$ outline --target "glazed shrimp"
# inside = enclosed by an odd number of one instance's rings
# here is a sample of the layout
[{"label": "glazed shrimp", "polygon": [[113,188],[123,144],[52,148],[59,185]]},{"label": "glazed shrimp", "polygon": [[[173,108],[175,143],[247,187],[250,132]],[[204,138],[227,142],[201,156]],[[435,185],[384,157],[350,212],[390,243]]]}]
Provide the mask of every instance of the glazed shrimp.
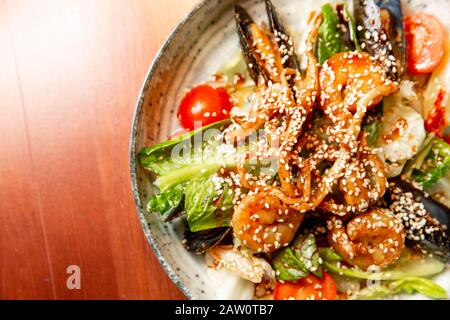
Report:
[{"label": "glazed shrimp", "polygon": [[344,176],[338,181],[338,191],[342,194],[344,203],[339,205],[333,197],[328,197],[318,206],[323,210],[341,216],[345,216],[350,213],[365,212],[372,205],[382,197],[386,191],[387,181],[383,162],[367,145],[364,136],[361,140],[360,150],[355,158],[351,159],[345,169]]},{"label": "glazed shrimp", "polygon": [[[233,129],[239,134],[232,134],[240,140],[264,126],[270,145],[274,148],[279,149],[278,166],[278,171],[282,192],[287,195],[293,197],[310,195],[301,183],[294,184],[294,178],[292,172],[292,158],[293,150],[298,138],[302,134],[302,129],[307,117],[312,111],[317,99],[319,78],[319,71],[314,53],[314,44],[322,18],[319,16],[314,19],[312,28],[308,35],[306,57],[308,66],[304,77],[293,65],[287,67],[283,67],[279,49],[274,47],[266,33],[253,23],[249,27],[256,49],[255,58],[259,65],[265,65],[265,76],[259,76],[259,85],[254,101],[254,107],[245,121],[234,119],[239,125]],[[277,127],[280,118],[285,118],[288,125],[282,128]],[[307,167],[303,166],[299,169],[300,174],[308,176]],[[247,176],[242,164],[238,169],[242,177]],[[252,189],[250,182],[243,180],[243,186]],[[278,32],[277,39],[288,37]],[[291,87],[292,79],[294,83]],[[270,80],[270,84],[265,82]]]},{"label": "glazed shrimp", "polygon": [[300,213],[296,212],[285,205],[276,197],[267,192],[262,192],[246,196],[235,210],[232,220],[232,225],[235,237],[241,240],[244,245],[257,252],[273,252],[289,244],[293,239],[298,228],[303,220],[304,215]]},{"label": "glazed shrimp", "polygon": [[331,191],[336,182],[343,178],[347,166],[358,152],[360,144],[358,140],[361,132],[361,122],[368,109],[376,105],[386,96],[396,91],[398,86],[386,77],[383,67],[372,59],[369,54],[365,53],[353,52],[355,53],[341,53],[334,56],[325,63],[319,74],[320,100],[319,104],[326,116],[330,119],[332,124],[329,129],[330,137],[339,145],[340,150],[334,153],[336,160],[330,169],[326,171],[308,200],[302,197],[291,197],[275,189],[273,193],[285,203],[290,205],[293,209],[303,212],[314,209],[321,204]]},{"label": "glazed shrimp", "polygon": [[382,65],[374,60],[368,53],[354,52],[350,53],[340,53],[335,55],[324,63],[320,73],[320,85],[321,91],[319,104],[324,113],[335,125],[335,138],[338,143],[354,152],[357,147],[356,140],[360,133],[362,120],[367,111],[372,107],[380,103],[384,97],[396,92],[398,89],[398,84],[388,79]]},{"label": "glazed shrimp", "polygon": [[[280,156],[278,160],[279,172],[279,176],[282,189],[286,195],[294,197],[301,195],[305,198],[308,193],[304,189],[302,184],[297,184],[301,188],[296,188],[292,182],[293,178],[292,173],[292,169],[290,165],[290,156],[302,132],[302,129],[307,117],[311,112],[315,105],[319,89],[319,70],[314,52],[314,45],[322,19],[319,15],[314,20],[312,28],[307,37],[307,51],[306,49],[307,67],[304,78],[297,70],[296,75],[294,89],[296,100],[296,107],[291,115],[288,127],[280,149]],[[305,173],[304,167],[300,167],[300,174]]]},{"label": "glazed shrimp", "polygon": [[327,60],[321,69],[320,76],[321,93],[320,98],[320,105],[326,115],[335,123],[343,120],[346,121],[352,118],[357,111],[359,102],[367,95],[375,90],[376,94],[372,94],[370,101],[366,103],[364,112],[368,110],[372,107],[380,103],[384,96],[394,93],[399,89],[397,84],[388,79],[382,66],[371,57],[368,53],[356,52],[350,53],[340,53]]},{"label": "glazed shrimp", "polygon": [[328,221],[328,238],[329,242],[338,253],[343,257],[345,261],[360,268],[365,270],[371,266],[384,267],[397,261],[404,246],[405,234],[402,225],[389,210],[385,209],[377,208],[363,214],[356,215],[345,227],[341,219],[334,217]]}]

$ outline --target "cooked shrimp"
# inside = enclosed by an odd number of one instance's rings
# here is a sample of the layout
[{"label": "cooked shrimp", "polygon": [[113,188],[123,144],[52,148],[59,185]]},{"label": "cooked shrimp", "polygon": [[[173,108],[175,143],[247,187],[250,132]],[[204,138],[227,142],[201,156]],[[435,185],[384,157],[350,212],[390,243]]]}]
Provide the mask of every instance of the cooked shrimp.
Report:
[{"label": "cooked shrimp", "polygon": [[389,210],[378,208],[363,214],[356,215],[345,227],[341,219],[334,217],[328,221],[328,238],[330,243],[337,252],[343,257],[345,261],[360,268],[365,270],[371,266],[384,267],[397,261],[404,246],[405,234],[402,225]]},{"label": "cooked shrimp", "polygon": [[[369,54],[365,53],[353,52],[355,53],[341,53],[334,56],[326,62],[320,72],[319,81],[321,90],[320,97],[320,105],[325,114],[331,121],[332,125],[329,129],[329,136],[339,145],[340,151],[333,153],[337,158],[332,167],[323,174],[323,178],[319,180],[317,186],[308,199],[301,197],[293,197],[275,190],[272,193],[296,210],[303,212],[313,209],[320,205],[330,192],[335,184],[344,176],[344,172],[350,161],[354,158],[359,149],[359,140],[362,120],[368,109],[377,104],[386,96],[397,90],[397,84],[386,78],[383,67],[372,59]],[[378,166],[378,161],[374,162],[373,158],[374,166]]]},{"label": "cooked shrimp", "polygon": [[387,182],[384,166],[382,161],[367,145],[364,136],[361,140],[361,148],[356,157],[351,160],[346,167],[343,177],[339,180],[338,189],[342,195],[345,203],[341,204],[336,203],[336,200],[332,197],[328,197],[318,206],[325,211],[333,213],[337,215],[344,216],[350,213],[365,212],[385,194]]},{"label": "cooked shrimp", "polygon": [[307,66],[304,78],[298,72],[296,77],[294,89],[297,99],[297,104],[303,106],[306,110],[311,111],[315,104],[319,89],[319,69],[314,51],[314,47],[319,29],[322,19],[320,15],[314,18],[311,30],[308,35],[306,42],[306,51],[305,53],[307,61]]},{"label": "cooked shrimp", "polygon": [[377,62],[367,53],[354,52],[352,53],[340,53],[335,55],[324,63],[320,73],[321,94],[320,105],[327,116],[335,123],[351,119],[357,110],[358,104],[364,97],[375,90],[376,94],[372,94],[371,98],[364,107],[368,110],[372,107],[380,103],[383,97],[396,92],[398,88],[397,84],[388,79],[382,66]]},{"label": "cooked shrimp", "polygon": [[250,135],[256,132],[272,119],[276,115],[282,115],[286,110],[291,109],[295,106],[295,102],[293,94],[287,84],[275,83],[269,86],[268,86],[261,80],[253,99],[251,108],[248,114],[243,114],[235,109],[232,110],[231,116],[235,124],[227,130],[226,137],[229,142],[239,141],[243,140]]},{"label": "cooked shrimp", "polygon": [[267,192],[262,192],[246,196],[237,207],[233,215],[232,222],[233,230],[236,237],[245,245],[251,249],[258,252],[273,252],[280,248],[288,245],[293,239],[298,228],[303,220],[304,215],[293,210],[283,203],[276,197]]},{"label": "cooked shrimp", "polygon": [[343,147],[355,152],[357,147],[356,141],[361,129],[361,123],[364,116],[370,108],[380,103],[384,97],[390,95],[398,90],[398,85],[387,78],[384,68],[367,53],[355,52],[350,53],[340,53],[335,55],[324,63],[320,73],[320,86],[321,90],[320,99],[320,106],[326,115],[335,125],[333,138]]},{"label": "cooked shrimp", "polygon": [[[318,92],[319,72],[314,52],[314,44],[321,21],[321,17],[316,17],[308,37],[306,54],[307,62],[307,68],[304,78],[299,71],[291,68],[282,68],[280,61],[280,52],[270,44],[268,36],[253,23],[251,28],[258,54],[259,60],[263,60],[264,65],[270,64],[270,68],[265,68],[271,80],[280,82],[267,84],[261,76],[257,92],[253,101],[253,107],[247,118],[242,121],[235,117],[234,120],[239,124],[233,129],[234,133],[229,130],[228,137],[242,139],[265,125],[266,134],[272,147],[279,149],[278,166],[278,171],[282,192],[291,197],[304,196],[309,194],[293,183],[292,164],[291,156],[307,117],[312,111],[317,99]],[[241,166],[237,169],[245,178],[245,169]],[[301,167],[299,173],[307,175],[307,168]],[[286,119],[281,123],[288,123],[282,127],[279,127],[280,119]],[[291,90],[290,80],[293,76],[294,84]],[[250,183],[243,181],[244,186],[249,187]],[[265,60],[269,56],[273,59]],[[265,42],[268,45],[262,46]]]},{"label": "cooked shrimp", "polygon": [[[319,89],[319,70],[317,64],[317,60],[314,53],[314,45],[322,19],[319,15],[314,21],[313,26],[307,38],[307,48],[306,52],[307,64],[306,74],[303,78],[300,72],[294,70],[296,75],[294,88],[296,100],[296,106],[290,116],[290,120],[280,150],[280,156],[278,160],[279,172],[279,176],[282,189],[286,195],[294,197],[300,195],[304,196],[304,192],[295,187],[293,183],[292,168],[290,164],[290,156],[302,132],[302,129],[307,117],[311,112],[315,105]],[[300,174],[306,172],[300,168]]]}]

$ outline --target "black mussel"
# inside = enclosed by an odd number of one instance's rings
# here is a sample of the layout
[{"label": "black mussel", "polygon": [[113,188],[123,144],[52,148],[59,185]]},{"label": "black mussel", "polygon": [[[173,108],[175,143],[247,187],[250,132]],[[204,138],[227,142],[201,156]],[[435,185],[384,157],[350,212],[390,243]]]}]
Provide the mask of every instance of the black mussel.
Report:
[{"label": "black mussel", "polygon": [[390,79],[397,81],[400,75],[398,63],[393,48],[393,46],[387,33],[384,29],[380,9],[374,0],[354,0],[354,12],[355,20],[358,32],[358,37],[360,42],[361,48],[369,53],[383,64]]},{"label": "black mussel", "polygon": [[164,214],[163,219],[164,222],[170,222],[182,217],[186,215],[186,212],[183,210],[184,206],[184,201],[183,204],[176,208],[174,208]]},{"label": "black mussel", "polygon": [[[429,196],[419,189],[415,188],[410,182],[398,178],[394,179],[395,183],[406,191],[411,192],[413,195],[415,200],[422,203],[427,211],[431,213],[432,216],[438,220],[440,224],[446,226],[450,226],[450,208],[438,202]],[[449,230],[446,231],[449,232]]]},{"label": "black mussel", "polygon": [[240,39],[241,46],[244,56],[250,77],[252,78],[255,83],[259,83],[259,77],[262,76],[267,83],[269,81],[270,77],[265,71],[263,67],[260,63],[255,54],[253,46],[253,37],[250,30],[251,25],[255,23],[248,13],[242,6],[236,5],[235,8],[235,17],[239,39]]},{"label": "black mussel", "polygon": [[380,7],[381,18],[382,20],[383,28],[386,32],[391,42],[397,62],[399,70],[399,77],[403,77],[402,76],[405,70],[406,56],[406,43],[404,31],[404,18],[401,0],[376,0],[376,4]]},{"label": "black mussel", "polygon": [[408,182],[397,178],[390,181],[386,199],[390,208],[399,219],[401,219],[405,230],[408,242],[422,249],[433,254],[445,262],[450,262],[450,237],[448,229],[449,225],[450,209],[432,199]]},{"label": "black mussel", "polygon": [[191,232],[187,226],[186,229],[183,243],[187,251],[200,255],[203,254],[210,249],[220,244],[232,244],[231,228],[227,227],[216,228],[198,232]]},{"label": "black mussel", "polygon": [[295,49],[293,41],[286,29],[282,23],[280,17],[273,4],[270,0],[266,0],[266,9],[269,20],[269,23],[271,31],[275,36],[277,40],[278,46],[280,49],[280,53],[282,57],[287,57],[283,61],[283,68],[290,68],[296,70],[300,70],[300,66],[297,55],[295,53]]}]

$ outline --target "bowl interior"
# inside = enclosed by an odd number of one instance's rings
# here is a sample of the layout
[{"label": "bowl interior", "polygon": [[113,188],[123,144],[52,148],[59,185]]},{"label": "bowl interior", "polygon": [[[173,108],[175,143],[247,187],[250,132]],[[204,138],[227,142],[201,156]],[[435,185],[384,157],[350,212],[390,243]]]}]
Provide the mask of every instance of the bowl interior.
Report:
[{"label": "bowl interior", "polygon": [[[216,299],[216,292],[207,275],[207,268],[202,257],[195,256],[187,252],[181,243],[184,226],[177,222],[164,224],[158,215],[148,214],[145,209],[145,205],[152,194],[156,191],[152,184],[152,179],[136,162],[136,154],[142,147],[151,146],[166,139],[178,126],[176,115],[178,105],[187,88],[206,80],[229,59],[239,54],[239,42],[235,29],[233,0],[206,0],[197,5],[172,34],[159,53],[150,70],[137,105],[131,137],[131,170],[133,193],[145,234],[163,267],[171,278],[190,299]],[[296,43],[301,44],[302,30],[305,30],[307,18],[310,10],[320,8],[321,4],[335,1],[325,0],[272,0],[282,15],[288,28]],[[427,1],[423,0],[404,1],[406,13],[417,10],[433,13],[439,16],[443,8],[450,9],[448,0]],[[238,2],[248,9],[252,16],[257,20],[265,19],[264,4],[259,0],[248,0]],[[449,26],[450,21],[442,21]]]}]

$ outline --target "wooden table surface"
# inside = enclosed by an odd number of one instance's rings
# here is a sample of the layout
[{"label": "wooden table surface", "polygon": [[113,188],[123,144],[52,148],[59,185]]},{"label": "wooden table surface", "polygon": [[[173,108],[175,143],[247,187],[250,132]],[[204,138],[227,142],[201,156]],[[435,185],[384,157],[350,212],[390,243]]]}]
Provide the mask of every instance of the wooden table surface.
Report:
[{"label": "wooden table surface", "polygon": [[[128,148],[131,119],[139,90],[152,59],[172,28],[194,5],[197,0],[0,0],[0,273],[0,299],[174,299],[183,297],[161,268],[143,234],[136,213],[130,189]],[[81,290],[69,290],[66,283],[68,276],[66,270],[71,264],[81,267]]]}]

